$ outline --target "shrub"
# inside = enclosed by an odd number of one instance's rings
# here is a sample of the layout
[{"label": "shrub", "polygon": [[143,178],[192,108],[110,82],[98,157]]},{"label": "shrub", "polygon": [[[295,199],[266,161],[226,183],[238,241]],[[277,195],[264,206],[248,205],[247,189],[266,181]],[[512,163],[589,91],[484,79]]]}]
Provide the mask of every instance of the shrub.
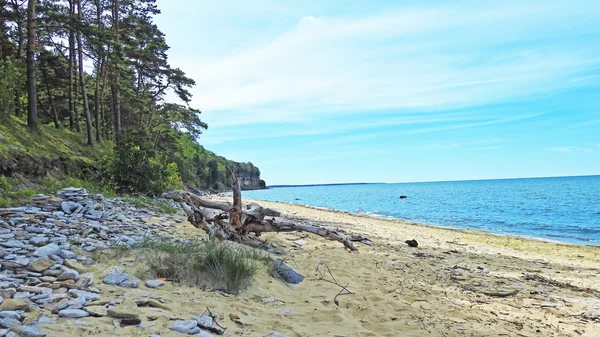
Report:
[{"label": "shrub", "polygon": [[169,189],[181,188],[180,182],[181,179],[177,165],[169,161],[164,151],[158,151],[155,144],[152,143],[152,139],[142,131],[129,133],[117,144],[114,155],[106,157],[102,160],[102,169],[99,179],[103,184],[107,184],[113,186],[119,193],[134,194],[157,195]]}]

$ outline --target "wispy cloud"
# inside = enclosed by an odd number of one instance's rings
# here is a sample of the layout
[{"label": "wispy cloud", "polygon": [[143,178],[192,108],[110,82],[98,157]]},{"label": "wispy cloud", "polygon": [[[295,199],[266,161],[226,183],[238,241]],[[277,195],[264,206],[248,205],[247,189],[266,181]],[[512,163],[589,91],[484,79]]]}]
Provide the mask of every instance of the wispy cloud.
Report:
[{"label": "wispy cloud", "polygon": [[557,147],[551,148],[552,151],[564,153],[579,152],[592,152],[592,150],[586,148],[567,146],[560,146],[562,147]]},{"label": "wispy cloud", "polygon": [[[179,57],[174,60],[197,80],[194,104],[205,111],[209,124],[217,125],[226,119],[229,124],[242,124],[303,121],[308,118],[330,114],[343,114],[348,110],[373,109],[403,109],[429,107],[459,107],[513,100],[552,90],[558,90],[578,85],[581,71],[598,65],[597,49],[592,46],[568,42],[581,34],[596,32],[594,9],[599,5],[591,1],[581,1],[576,5],[557,0],[545,2],[542,7],[537,1],[501,2],[462,1],[461,5],[441,3],[422,6],[399,6],[389,13],[362,17],[302,17],[296,26],[268,42],[237,51],[223,57],[199,60],[189,60]],[[565,46],[548,51],[547,39],[558,36],[569,37],[559,42]]]}]

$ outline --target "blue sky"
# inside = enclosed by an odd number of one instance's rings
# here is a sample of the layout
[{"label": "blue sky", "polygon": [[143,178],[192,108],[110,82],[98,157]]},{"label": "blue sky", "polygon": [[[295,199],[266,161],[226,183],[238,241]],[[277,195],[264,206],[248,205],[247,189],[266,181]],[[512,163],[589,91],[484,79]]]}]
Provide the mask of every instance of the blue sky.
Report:
[{"label": "blue sky", "polygon": [[268,0],[240,1],[158,0],[163,13],[156,19],[171,46],[170,61],[196,80],[193,103],[209,126],[199,142],[209,149],[236,161],[251,161],[259,167],[267,184],[295,184],[349,182],[397,182],[600,174],[600,2],[583,0],[509,1],[284,1]]}]

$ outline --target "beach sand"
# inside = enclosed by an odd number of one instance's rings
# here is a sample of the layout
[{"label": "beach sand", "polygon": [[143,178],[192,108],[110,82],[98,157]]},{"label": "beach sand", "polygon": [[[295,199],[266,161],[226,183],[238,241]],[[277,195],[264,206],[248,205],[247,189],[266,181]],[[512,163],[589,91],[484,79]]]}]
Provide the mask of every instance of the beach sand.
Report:
[{"label": "beach sand", "polygon": [[[286,250],[287,263],[308,277],[298,286],[289,286],[269,276],[266,270],[261,270],[251,286],[241,295],[235,296],[192,288],[169,283],[160,289],[126,289],[99,284],[103,299],[136,299],[161,296],[170,310],[138,308],[144,324],[157,324],[144,330],[136,327],[113,328],[111,318],[83,318],[92,326],[77,326],[71,321],[60,319],[59,323],[43,327],[49,336],[149,336],[156,333],[162,336],[183,336],[166,328],[172,318],[189,319],[202,313],[208,307],[226,329],[225,336],[264,336],[277,331],[289,336],[563,336],[600,336],[600,248],[552,243],[512,237],[497,236],[481,232],[443,229],[398,221],[385,220],[289,204],[258,201],[261,205],[282,211],[284,216],[295,221],[307,221],[367,237],[374,243],[371,247],[357,242],[358,252],[349,252],[338,242],[327,241],[318,236],[299,232],[264,234],[264,238]],[[320,278],[316,266],[325,263],[334,277],[353,294],[338,296],[339,306],[333,302],[341,288]],[[116,261],[105,261],[93,266],[95,275],[102,275],[103,270],[114,265],[120,265],[127,269],[139,268],[134,256]],[[185,221],[179,224],[182,236],[196,237],[205,235]],[[416,238],[419,248],[410,248],[403,241]],[[230,313],[239,316],[243,327],[229,320]],[[306,241],[301,247],[292,242],[299,239]],[[264,303],[263,299],[274,297],[274,302]],[[156,316],[156,321],[148,322],[148,316]]]}]

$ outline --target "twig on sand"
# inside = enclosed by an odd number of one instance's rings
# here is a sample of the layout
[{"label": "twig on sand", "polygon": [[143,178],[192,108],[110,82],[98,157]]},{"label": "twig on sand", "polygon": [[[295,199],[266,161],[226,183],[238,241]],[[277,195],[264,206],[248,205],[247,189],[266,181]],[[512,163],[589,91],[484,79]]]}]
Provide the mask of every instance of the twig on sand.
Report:
[{"label": "twig on sand", "polygon": [[220,329],[210,329],[211,331],[220,335],[224,334],[224,333],[227,329],[227,328],[220,325],[216,319],[216,317],[212,314],[211,310],[207,307],[205,312],[202,315],[202,316],[207,315],[212,319],[212,322]]},{"label": "twig on sand", "polygon": [[519,293],[519,290],[512,290],[514,291],[506,292],[483,292],[483,294],[484,294],[491,297],[497,297],[501,298],[513,296]]},{"label": "twig on sand", "polygon": [[562,282],[547,278],[540,275],[530,274],[524,274],[522,279],[536,281],[546,285],[556,286],[556,287],[569,289],[575,291],[594,294],[600,297],[600,291],[590,288],[584,288],[578,287],[569,283]]},{"label": "twig on sand", "polygon": [[[355,294],[347,289],[349,284],[343,285],[339,283],[333,274],[330,269],[323,261],[319,261],[316,268],[316,272],[319,273],[320,278],[318,279],[336,285],[342,289],[338,293],[334,298],[334,302],[338,307],[339,305],[338,297],[344,295]],[[322,265],[325,268],[331,279],[327,279],[324,271],[320,268]]]}]

